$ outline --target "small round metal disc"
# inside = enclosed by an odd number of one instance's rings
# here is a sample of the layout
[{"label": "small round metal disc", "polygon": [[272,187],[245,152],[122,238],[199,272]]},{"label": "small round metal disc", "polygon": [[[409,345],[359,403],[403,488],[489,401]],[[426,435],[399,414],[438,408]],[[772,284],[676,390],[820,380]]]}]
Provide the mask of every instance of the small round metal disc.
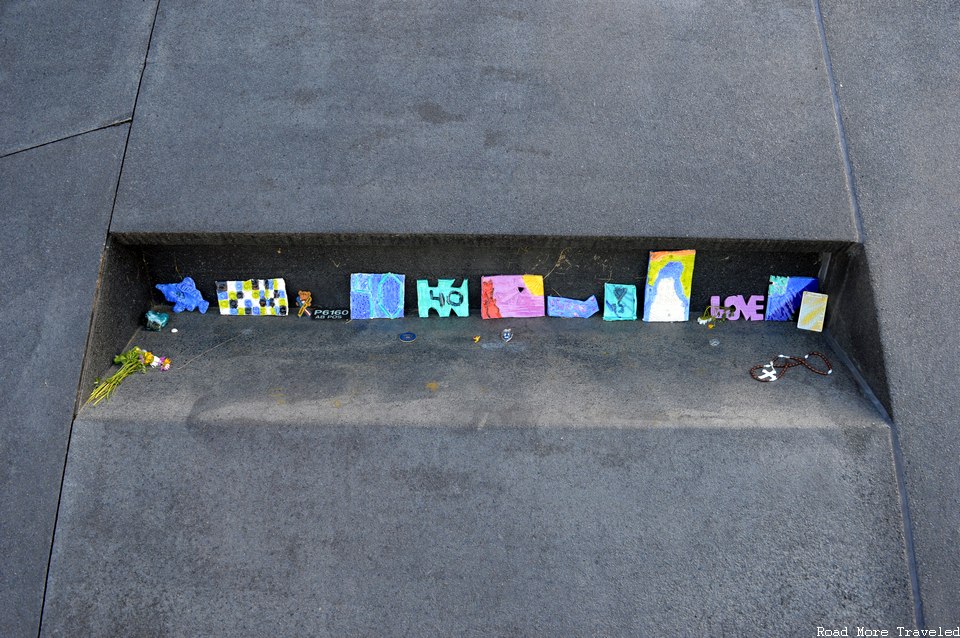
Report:
[{"label": "small round metal disc", "polygon": [[406,343],[414,341],[416,338],[416,334],[411,332],[406,332],[399,335],[399,340]]}]

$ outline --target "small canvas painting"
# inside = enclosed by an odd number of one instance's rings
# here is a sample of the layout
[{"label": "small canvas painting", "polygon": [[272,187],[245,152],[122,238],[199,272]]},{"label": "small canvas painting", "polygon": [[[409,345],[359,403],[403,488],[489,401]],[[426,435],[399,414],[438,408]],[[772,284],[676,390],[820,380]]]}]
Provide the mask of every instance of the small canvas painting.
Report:
[{"label": "small canvas painting", "polygon": [[371,319],[380,318],[393,319],[403,317],[404,313],[405,276],[392,273],[376,274],[355,273],[351,275],[350,300],[350,318],[355,319]]},{"label": "small canvas painting", "polygon": [[465,278],[460,286],[454,286],[455,279],[439,279],[437,286],[430,286],[428,280],[420,279],[417,283],[418,305],[418,313],[420,317],[427,317],[431,309],[436,311],[440,317],[449,317],[452,312],[461,317],[469,317],[468,294],[468,283]]},{"label": "small canvas painting", "polygon": [[678,251],[654,251],[650,253],[644,302],[643,320],[649,322],[673,322],[688,321],[696,250],[680,250]]},{"label": "small canvas painting", "polygon": [[574,318],[588,318],[599,312],[598,301],[594,295],[585,300],[581,300],[551,296],[547,296],[547,314],[551,317]]},{"label": "small canvas painting", "polygon": [[767,299],[765,321],[795,321],[802,299],[803,292],[819,292],[818,279],[813,277],[771,276]]},{"label": "small canvas painting", "polygon": [[248,315],[284,316],[288,314],[288,299],[286,293],[284,279],[279,278],[265,280],[257,279],[238,281],[234,280],[216,281],[218,307],[221,315],[250,316]]},{"label": "small canvas painting", "polygon": [[803,330],[807,330],[822,333],[828,299],[828,295],[809,291],[805,291],[802,295],[801,307],[799,311],[798,328]]},{"label": "small canvas painting", "polygon": [[604,283],[604,306],[603,321],[633,321],[637,319],[637,286],[629,284]]},{"label": "small canvas painting", "polygon": [[481,277],[481,315],[483,319],[515,317],[544,317],[544,292],[543,277],[539,275],[499,275]]}]

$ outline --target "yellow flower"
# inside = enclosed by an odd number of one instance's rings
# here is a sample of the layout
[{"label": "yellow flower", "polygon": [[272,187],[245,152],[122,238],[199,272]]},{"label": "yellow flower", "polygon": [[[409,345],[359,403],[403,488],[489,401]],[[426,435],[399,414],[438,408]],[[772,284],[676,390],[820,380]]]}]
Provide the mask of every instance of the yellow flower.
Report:
[{"label": "yellow flower", "polygon": [[150,365],[154,359],[154,355],[150,352],[144,352],[144,361],[146,365]]}]

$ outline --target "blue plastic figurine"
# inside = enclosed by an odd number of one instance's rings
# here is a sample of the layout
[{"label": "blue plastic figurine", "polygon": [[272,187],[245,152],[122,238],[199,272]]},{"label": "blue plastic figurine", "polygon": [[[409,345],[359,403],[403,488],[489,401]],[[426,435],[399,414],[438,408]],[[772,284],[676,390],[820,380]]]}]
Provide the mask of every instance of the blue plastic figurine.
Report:
[{"label": "blue plastic figurine", "polygon": [[185,277],[181,283],[159,284],[155,285],[164,295],[167,301],[174,303],[173,312],[179,313],[185,310],[191,311],[198,308],[202,315],[209,308],[209,303],[202,298],[201,294],[197,289],[194,280],[190,277]]}]

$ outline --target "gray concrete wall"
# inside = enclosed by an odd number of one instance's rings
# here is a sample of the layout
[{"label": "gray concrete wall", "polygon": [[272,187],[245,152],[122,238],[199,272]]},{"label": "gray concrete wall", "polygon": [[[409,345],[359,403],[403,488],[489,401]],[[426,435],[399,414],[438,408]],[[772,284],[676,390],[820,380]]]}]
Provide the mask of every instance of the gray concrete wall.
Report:
[{"label": "gray concrete wall", "polygon": [[960,294],[957,266],[960,261],[960,183],[957,179],[960,155],[960,4],[948,1],[914,3],[891,0],[848,2],[825,0],[824,19],[856,181],[856,191],[864,229],[864,241],[878,313],[894,418],[901,434],[913,520],[922,599],[928,627],[954,626],[960,622],[960,447],[960,365],[956,362],[960,350],[955,307]]}]

